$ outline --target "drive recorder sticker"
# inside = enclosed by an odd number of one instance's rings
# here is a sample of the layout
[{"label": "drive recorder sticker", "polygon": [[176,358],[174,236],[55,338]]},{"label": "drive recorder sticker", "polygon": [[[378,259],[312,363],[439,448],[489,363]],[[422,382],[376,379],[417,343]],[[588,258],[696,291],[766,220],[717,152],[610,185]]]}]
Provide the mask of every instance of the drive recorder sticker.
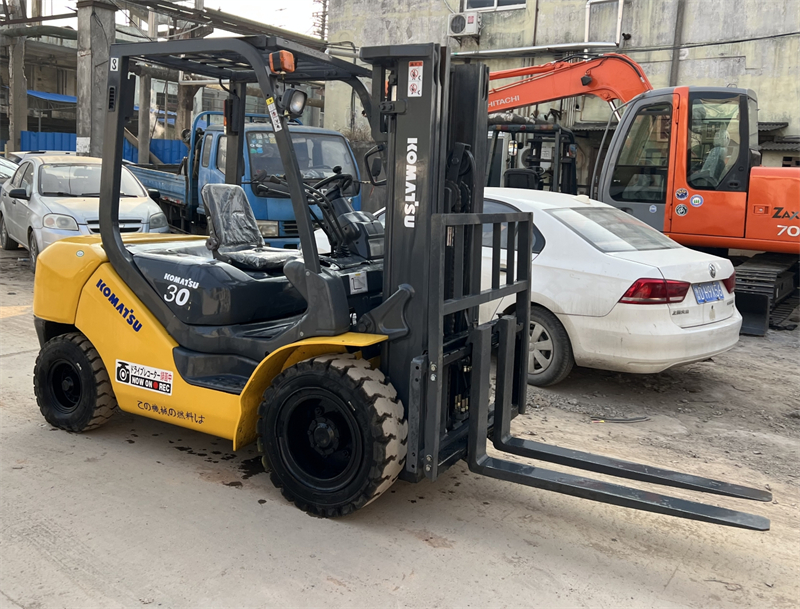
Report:
[{"label": "drive recorder sticker", "polygon": [[172,390],[173,372],[119,360],[116,360],[116,380],[120,383],[166,395],[172,395]]}]

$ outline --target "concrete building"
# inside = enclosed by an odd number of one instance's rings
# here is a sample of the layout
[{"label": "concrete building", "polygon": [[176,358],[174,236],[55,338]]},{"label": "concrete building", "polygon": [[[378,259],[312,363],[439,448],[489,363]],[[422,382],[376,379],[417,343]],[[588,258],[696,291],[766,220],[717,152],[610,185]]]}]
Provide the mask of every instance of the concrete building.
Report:
[{"label": "concrete building", "polygon": [[[479,39],[448,40],[453,51],[504,49],[590,41],[614,43],[620,34],[619,52],[626,53],[641,64],[655,89],[673,84],[751,88],[758,93],[764,165],[800,165],[800,141],[793,137],[800,133],[800,36],[790,34],[800,32],[800,2],[793,0],[624,0],[619,24],[618,2],[611,0],[479,0],[381,0],[330,0],[329,39],[332,43],[349,43],[360,46],[436,41],[446,43],[448,19],[453,12],[479,9],[482,17],[482,28]],[[599,142],[597,123],[605,124],[609,114],[608,106],[594,98],[580,98],[555,104],[562,112],[562,123],[568,127],[589,127],[579,132],[579,183],[586,184],[586,166],[592,160]],[[329,85],[326,94],[325,126],[362,135],[366,129],[357,100],[352,99],[347,87]],[[560,57],[542,48],[526,57],[486,60],[492,70],[546,63]],[[587,30],[587,6],[591,16]]]}]

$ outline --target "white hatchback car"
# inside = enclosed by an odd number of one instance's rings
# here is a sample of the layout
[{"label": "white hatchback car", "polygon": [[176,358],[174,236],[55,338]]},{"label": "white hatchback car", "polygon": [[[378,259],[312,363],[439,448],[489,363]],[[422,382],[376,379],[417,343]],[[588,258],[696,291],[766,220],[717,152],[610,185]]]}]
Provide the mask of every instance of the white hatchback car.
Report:
[{"label": "white hatchback car", "polygon": [[[545,387],[563,381],[574,365],[632,373],[655,373],[680,364],[696,362],[731,349],[737,343],[742,319],[734,304],[735,273],[731,261],[686,248],[617,208],[579,196],[541,191],[499,188],[486,188],[484,213],[513,212],[533,212],[534,230],[531,303],[531,335],[528,373],[529,383]],[[490,287],[491,232],[487,224],[484,236],[484,288]],[[513,310],[513,301],[510,297],[491,309],[485,305],[481,312],[482,321]]]},{"label": "white hatchback car", "polygon": [[[101,158],[53,154],[30,154],[23,159],[13,177],[4,183],[0,189],[0,248],[7,250],[15,249],[20,244],[29,250],[31,267],[34,271],[39,253],[54,242],[67,237],[99,233],[99,201]],[[120,187],[121,195],[119,215],[121,232],[169,232],[167,220],[160,208],[150,197],[148,192],[128,169],[123,166]]]}]

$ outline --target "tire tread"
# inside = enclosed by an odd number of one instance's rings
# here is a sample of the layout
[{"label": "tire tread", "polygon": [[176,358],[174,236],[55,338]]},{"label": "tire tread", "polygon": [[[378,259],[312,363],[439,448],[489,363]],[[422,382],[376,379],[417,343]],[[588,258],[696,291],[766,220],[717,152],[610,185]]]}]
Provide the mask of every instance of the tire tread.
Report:
[{"label": "tire tread", "polygon": [[310,504],[288,489],[274,470],[264,449],[265,440],[259,433],[258,444],[265,470],[269,471],[272,484],[281,491],[285,498],[307,513],[320,517],[337,517],[346,515],[371,503],[387,490],[398,477],[405,463],[408,425],[405,419],[403,406],[397,399],[396,389],[386,381],[382,372],[372,368],[368,362],[351,354],[325,354],[303,361],[282,372],[265,392],[258,412],[260,421],[266,417],[267,411],[276,392],[275,387],[301,372],[318,371],[338,376],[356,392],[363,406],[372,409],[371,428],[374,439],[371,456],[366,446],[365,457],[371,460],[367,483],[357,496],[343,505],[332,507],[325,507]]},{"label": "tire tread", "polygon": [[92,415],[86,423],[82,425],[65,423],[52,420],[46,407],[43,403],[42,392],[36,372],[41,364],[42,354],[41,350],[37,357],[34,370],[34,393],[41,412],[45,419],[53,426],[76,433],[93,430],[105,424],[113,415],[118,407],[111,382],[100,355],[85,335],[78,332],[72,332],[52,338],[46,345],[56,344],[60,342],[68,342],[74,344],[83,352],[90,364],[96,385],[95,392],[95,403]]}]

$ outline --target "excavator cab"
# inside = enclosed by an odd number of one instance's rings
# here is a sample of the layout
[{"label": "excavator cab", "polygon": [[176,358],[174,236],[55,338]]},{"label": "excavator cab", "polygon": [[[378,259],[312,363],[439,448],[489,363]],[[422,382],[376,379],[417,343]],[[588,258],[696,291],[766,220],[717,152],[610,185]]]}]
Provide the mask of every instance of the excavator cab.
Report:
[{"label": "excavator cab", "polygon": [[608,152],[600,184],[599,198],[617,206],[657,229],[669,233],[697,234],[744,238],[750,168],[760,162],[757,138],[757,103],[754,91],[728,88],[677,87],[646,92],[627,105]]}]

